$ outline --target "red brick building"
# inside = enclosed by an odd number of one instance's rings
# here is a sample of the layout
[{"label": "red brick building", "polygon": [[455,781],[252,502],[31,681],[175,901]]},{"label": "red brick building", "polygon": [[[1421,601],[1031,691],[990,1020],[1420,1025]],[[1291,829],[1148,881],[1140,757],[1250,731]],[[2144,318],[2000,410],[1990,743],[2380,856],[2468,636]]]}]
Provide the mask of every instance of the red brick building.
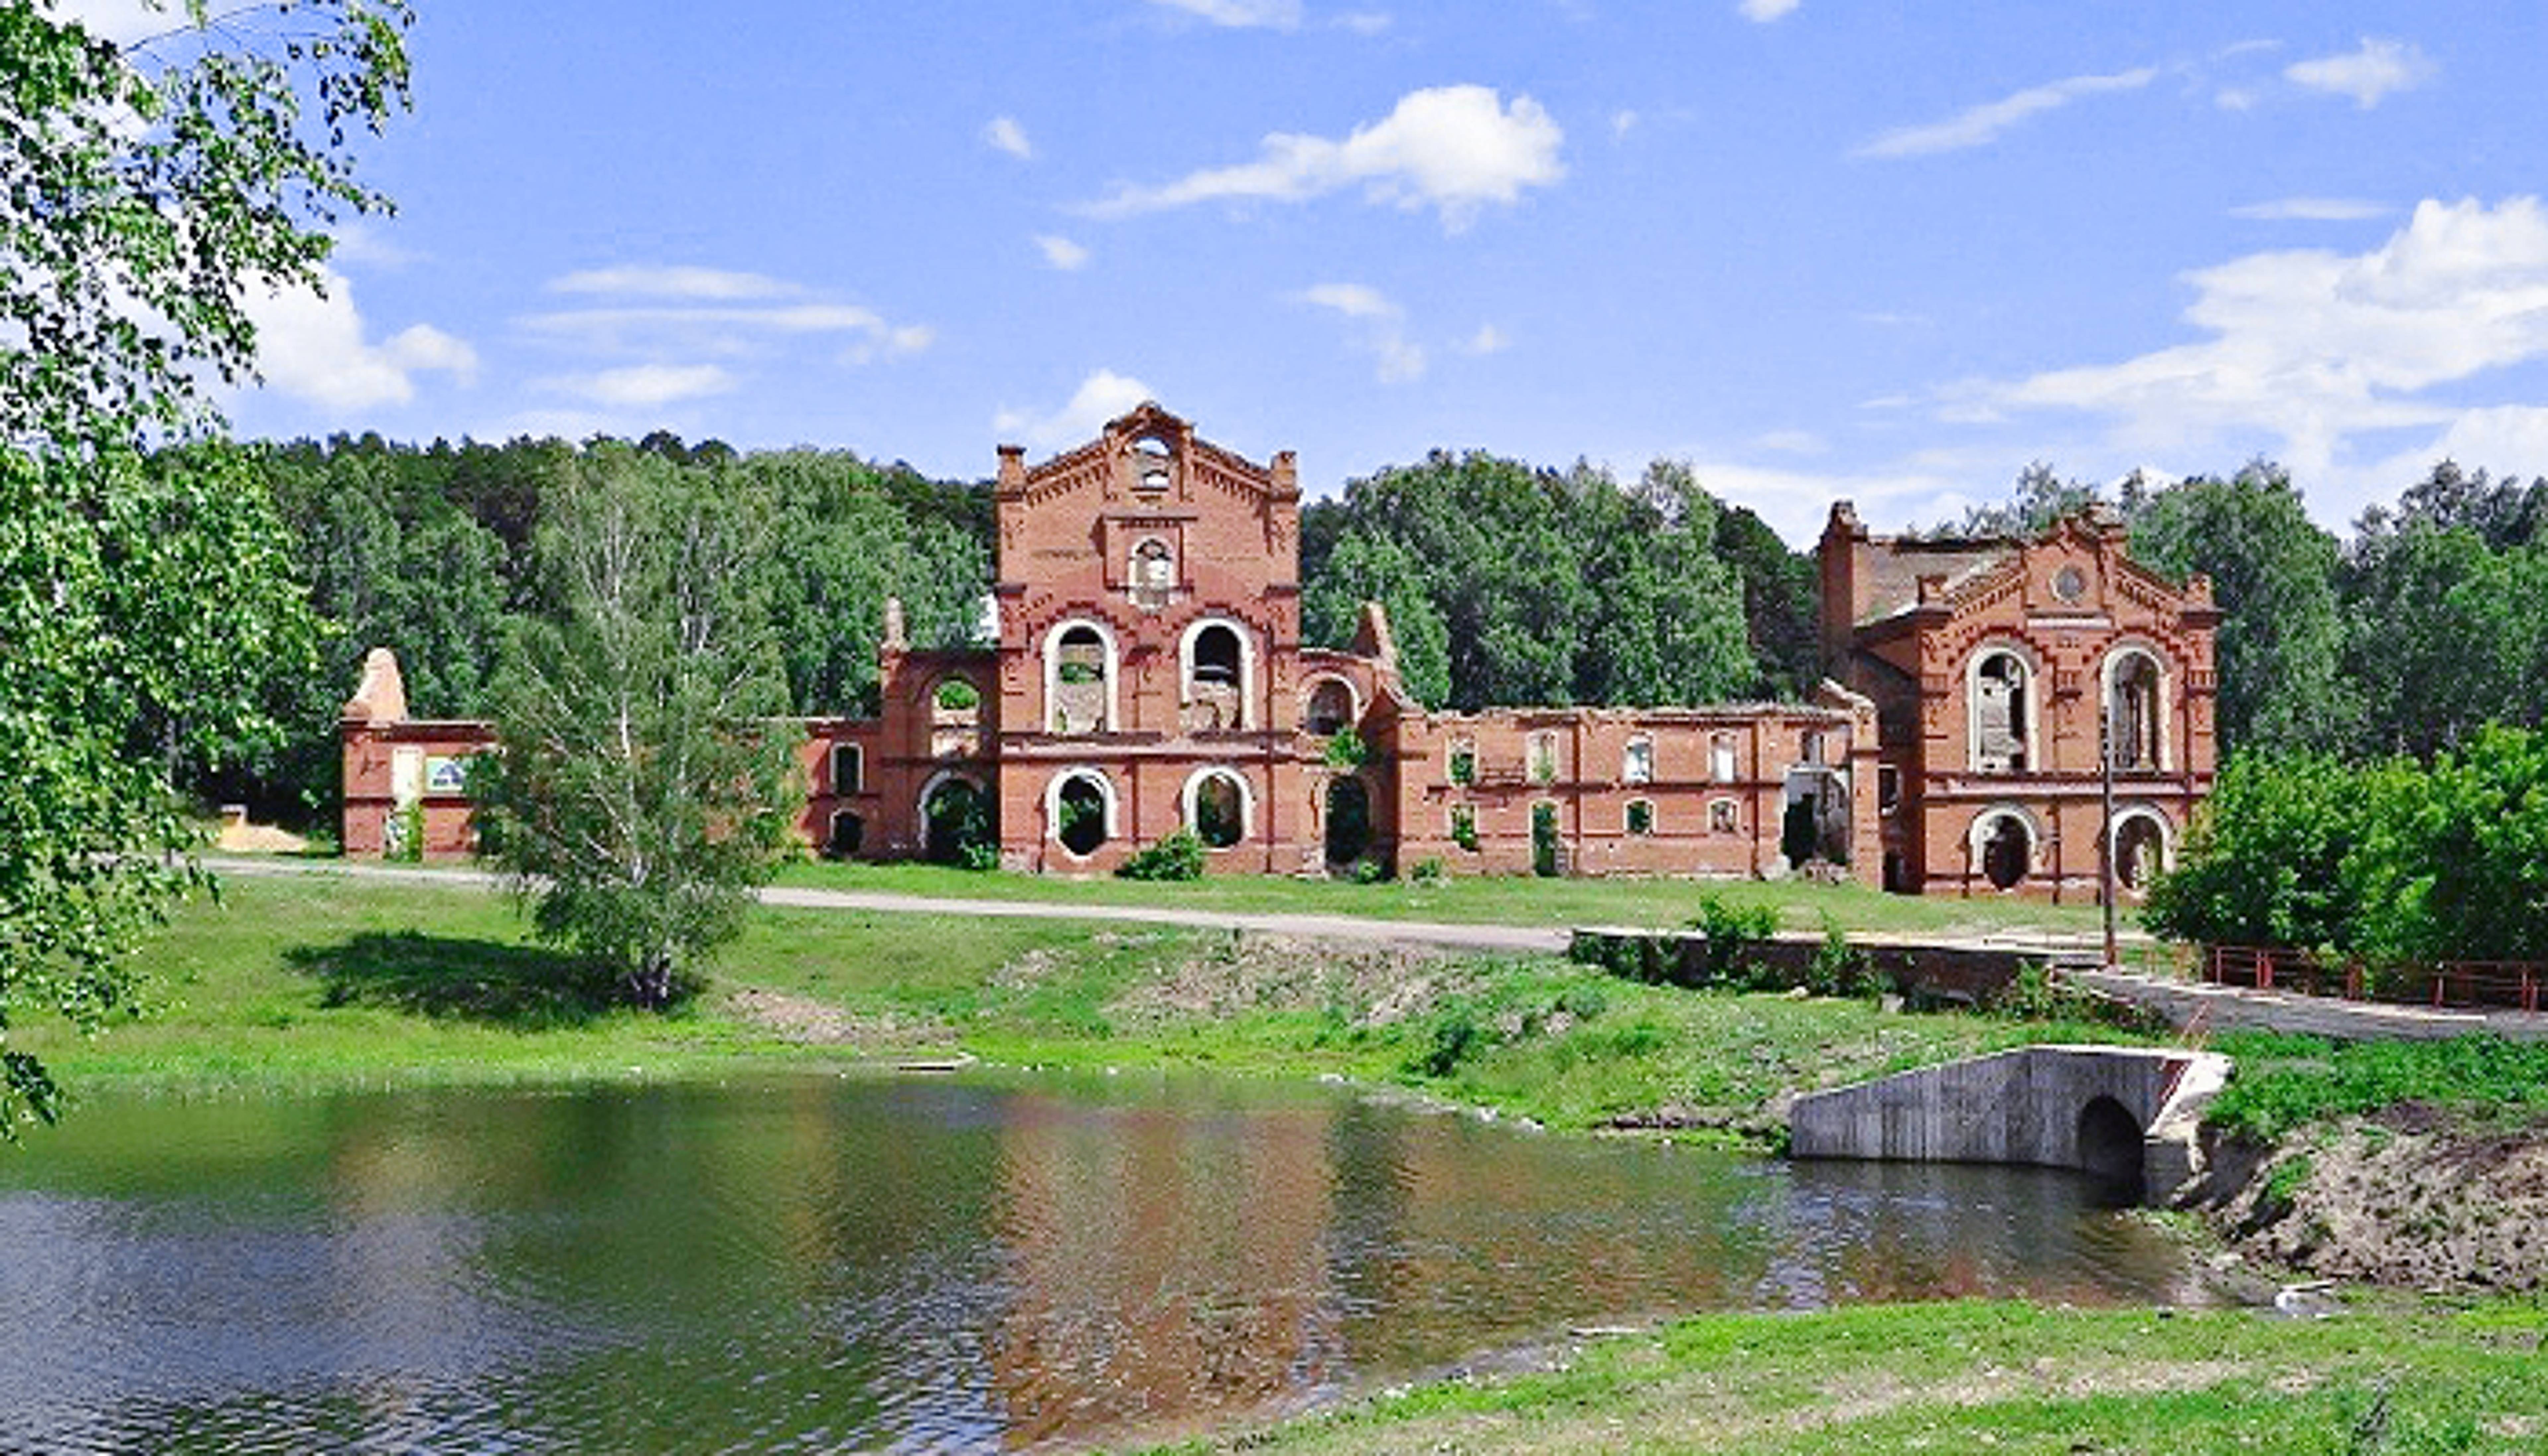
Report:
[{"label": "red brick building", "polygon": [[[1844,503],[1824,541],[1826,639],[1835,673],[1811,702],[1642,709],[1504,707],[1472,714],[1427,712],[1403,687],[1385,614],[1372,605],[1347,651],[1300,643],[1299,488],[1291,454],[1258,465],[1198,438],[1187,421],[1144,404],[1084,446],[1031,467],[1016,446],[999,451],[994,631],[984,646],[914,652],[890,605],[880,658],[880,714],[806,722],[807,839],[831,853],[874,860],[991,856],[1012,870],[1102,873],[1181,827],[1198,834],[1214,871],[1301,872],[1376,860],[1404,870],[1436,860],[1450,872],[1778,875],[1813,861],[1909,889],[2070,893],[2093,879],[2096,798],[2094,720],[2077,709],[2079,673],[2104,671],[2138,714],[2127,833],[2138,864],[2164,853],[2211,775],[2210,607],[2123,561],[2118,534],[2074,524],[2042,543],[1908,543],[1867,537]],[[410,831],[434,855],[468,846],[458,763],[489,740],[484,724],[407,721],[394,659],[377,652],[344,718],[346,852],[371,855]],[[1966,710],[1967,681],[1993,704],[1980,718]],[[1938,745],[1976,734],[1969,764]]]}]

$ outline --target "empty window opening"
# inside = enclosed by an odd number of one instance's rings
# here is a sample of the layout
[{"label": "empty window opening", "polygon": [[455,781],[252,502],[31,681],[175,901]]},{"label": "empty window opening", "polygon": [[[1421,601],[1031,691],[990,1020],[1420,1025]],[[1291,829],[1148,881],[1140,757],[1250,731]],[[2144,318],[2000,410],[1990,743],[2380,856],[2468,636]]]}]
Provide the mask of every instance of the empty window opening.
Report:
[{"label": "empty window opening", "polygon": [[1093,626],[1078,623],[1063,631],[1054,648],[1054,696],[1052,730],[1065,735],[1108,731],[1111,659],[1105,640]]},{"label": "empty window opening", "polygon": [[1818,766],[1824,764],[1824,736],[1819,730],[1806,730],[1800,736],[1799,753],[1800,761],[1805,764]]},{"label": "empty window opening", "polygon": [[1734,742],[1730,736],[1720,735],[1712,740],[1710,748],[1710,775],[1714,781],[1722,783],[1735,782],[1737,775],[1737,754]]},{"label": "empty window opening", "polygon": [[1084,858],[1102,847],[1110,837],[1108,821],[1108,795],[1103,784],[1088,774],[1076,774],[1065,779],[1055,797],[1056,813],[1055,836],[1065,850],[1075,856]]},{"label": "empty window opening", "polygon": [[1240,783],[1234,776],[1226,773],[1214,773],[1195,785],[1191,829],[1208,848],[1222,849],[1236,845],[1244,836],[1244,800]]},{"label": "empty window opening", "polygon": [[1653,781],[1655,771],[1655,753],[1652,739],[1636,738],[1627,743],[1623,757],[1622,782],[1640,784]]},{"label": "empty window opening", "polygon": [[2108,731],[2114,765],[2118,772],[2155,772],[2162,768],[2160,745],[2160,677],[2156,663],[2144,653],[2127,653],[2114,664],[2110,687]]},{"label": "empty window opening", "polygon": [[1653,835],[1655,825],[1655,808],[1652,801],[1643,799],[1629,801],[1625,807],[1624,826],[1626,834],[1640,837]]},{"label": "empty window opening", "polygon": [[1892,766],[1879,766],[1877,773],[1878,806],[1880,812],[1889,814],[1897,810],[1900,804],[1901,778],[1899,770]]},{"label": "empty window opening", "polygon": [[1554,802],[1542,801],[1533,804],[1531,810],[1533,873],[1540,876],[1552,877],[1564,872],[1559,832],[1559,809]]},{"label": "empty window opening", "polygon": [[1540,730],[1531,734],[1528,745],[1528,776],[1532,782],[1542,784],[1552,783],[1558,775],[1558,748],[1556,732],[1549,730]]},{"label": "empty window opening", "polygon": [[1740,808],[1736,800],[1720,798],[1711,802],[1709,806],[1709,828],[1711,833],[1722,834],[1740,833]]},{"label": "empty window opening", "polygon": [[2027,728],[2029,715],[2027,669],[2023,661],[2012,653],[1996,652],[1982,659],[1974,676],[1972,693],[1974,724],[1973,769],[1988,773],[2022,773],[2028,770]]},{"label": "empty window opening", "polygon": [[1133,442],[1132,451],[1137,489],[1145,494],[1154,494],[1166,491],[1171,483],[1171,450],[1167,443],[1154,437],[1143,437]]},{"label": "empty window opening", "polygon": [[854,744],[835,744],[830,753],[831,790],[834,795],[849,795],[864,792],[863,762],[864,758],[862,746]]},{"label": "empty window opening", "polygon": [[1190,640],[1185,690],[1185,718],[1188,731],[1218,731],[1245,727],[1242,694],[1243,646],[1238,632],[1228,624],[1216,622],[1201,627]]},{"label": "empty window opening", "polygon": [[2004,890],[2013,888],[2028,876],[2033,857],[2033,837],[2024,821],[2012,814],[2003,814],[1994,820],[1983,841],[1982,865],[1985,878],[1996,888]]},{"label": "empty window opening", "polygon": [[1307,723],[1308,731],[1314,735],[1323,737],[1331,736],[1353,725],[1353,692],[1345,682],[1334,679],[1324,679],[1313,690],[1308,706]]},{"label": "empty window opening", "polygon": [[1476,779],[1476,751],[1473,744],[1464,741],[1451,745],[1448,756],[1448,775],[1454,784],[1465,786],[1473,784]]},{"label": "empty window opening", "polygon": [[1133,598],[1137,605],[1154,610],[1166,605],[1172,600],[1177,583],[1177,572],[1173,552],[1165,541],[1147,537],[1135,548],[1130,563],[1130,580]]},{"label": "empty window opening", "polygon": [[1460,802],[1451,806],[1449,828],[1451,838],[1462,850],[1473,853],[1479,851],[1480,845],[1475,805]]},{"label": "empty window opening", "polygon": [[856,812],[843,810],[831,815],[825,846],[826,856],[836,859],[848,859],[856,857],[863,847],[864,824],[863,817]]}]

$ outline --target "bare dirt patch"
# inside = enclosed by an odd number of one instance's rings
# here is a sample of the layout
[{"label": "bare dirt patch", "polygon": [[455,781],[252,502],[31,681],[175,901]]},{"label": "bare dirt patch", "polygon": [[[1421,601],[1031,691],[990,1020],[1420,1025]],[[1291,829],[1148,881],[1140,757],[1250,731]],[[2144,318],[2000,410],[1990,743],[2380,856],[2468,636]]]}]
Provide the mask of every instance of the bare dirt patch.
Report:
[{"label": "bare dirt patch", "polygon": [[2294,1139],[2274,1153],[2216,1211],[2229,1232],[2248,1249],[2279,1263],[2325,1277],[2422,1289],[2531,1291],[2548,1290],[2548,1125],[2509,1129],[2477,1125],[2427,1107],[2407,1105],[2368,1119],[2351,1120]]},{"label": "bare dirt patch", "polygon": [[867,1049],[900,1049],[953,1045],[955,1038],[952,1029],[933,1021],[882,1016],[861,1016],[831,1004],[763,988],[738,988],[726,996],[725,1007],[739,1019],[790,1043]]},{"label": "bare dirt patch", "polygon": [[1333,1010],[1361,1027],[1388,1025],[1423,1013],[1446,996],[1476,987],[1486,977],[1473,961],[1424,948],[1373,945],[1236,933],[1212,940],[1159,976],[1131,988],[1109,1006],[1109,1016],[1127,1028],[1219,1019],[1259,1010]]}]

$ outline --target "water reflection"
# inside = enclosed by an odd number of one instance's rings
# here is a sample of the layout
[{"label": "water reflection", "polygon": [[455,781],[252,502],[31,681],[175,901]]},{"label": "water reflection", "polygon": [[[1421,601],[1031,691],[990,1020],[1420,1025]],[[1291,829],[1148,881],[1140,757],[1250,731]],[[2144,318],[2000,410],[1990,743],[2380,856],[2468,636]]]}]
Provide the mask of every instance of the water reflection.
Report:
[{"label": "water reflection", "polygon": [[0,1449],[1002,1448],[1298,1404],[1355,1381],[1404,1376],[1565,1325],[1698,1309],[2019,1293],[2079,1303],[2199,1298],[2184,1259],[2138,1222],[2101,1212],[2072,1177],[2019,1170],[1776,1162],[1722,1153],[1535,1136],[1313,1089],[1207,1082],[880,1081],[805,1077],[745,1083],[99,1106],[0,1166],[0,1320],[14,1335],[0,1369]]}]

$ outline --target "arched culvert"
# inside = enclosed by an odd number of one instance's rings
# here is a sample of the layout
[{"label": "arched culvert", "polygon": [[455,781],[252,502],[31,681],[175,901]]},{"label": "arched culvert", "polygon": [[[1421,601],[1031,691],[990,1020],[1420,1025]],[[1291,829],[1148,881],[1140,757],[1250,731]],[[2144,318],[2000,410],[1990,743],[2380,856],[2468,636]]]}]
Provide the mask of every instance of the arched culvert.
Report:
[{"label": "arched culvert", "polygon": [[2113,1097],[2101,1095],[2091,1099],[2079,1113],[2076,1140],[2078,1166],[2105,1185],[2105,1190],[2120,1202],[2138,1203],[2143,1195],[2143,1129],[2132,1113]]}]

